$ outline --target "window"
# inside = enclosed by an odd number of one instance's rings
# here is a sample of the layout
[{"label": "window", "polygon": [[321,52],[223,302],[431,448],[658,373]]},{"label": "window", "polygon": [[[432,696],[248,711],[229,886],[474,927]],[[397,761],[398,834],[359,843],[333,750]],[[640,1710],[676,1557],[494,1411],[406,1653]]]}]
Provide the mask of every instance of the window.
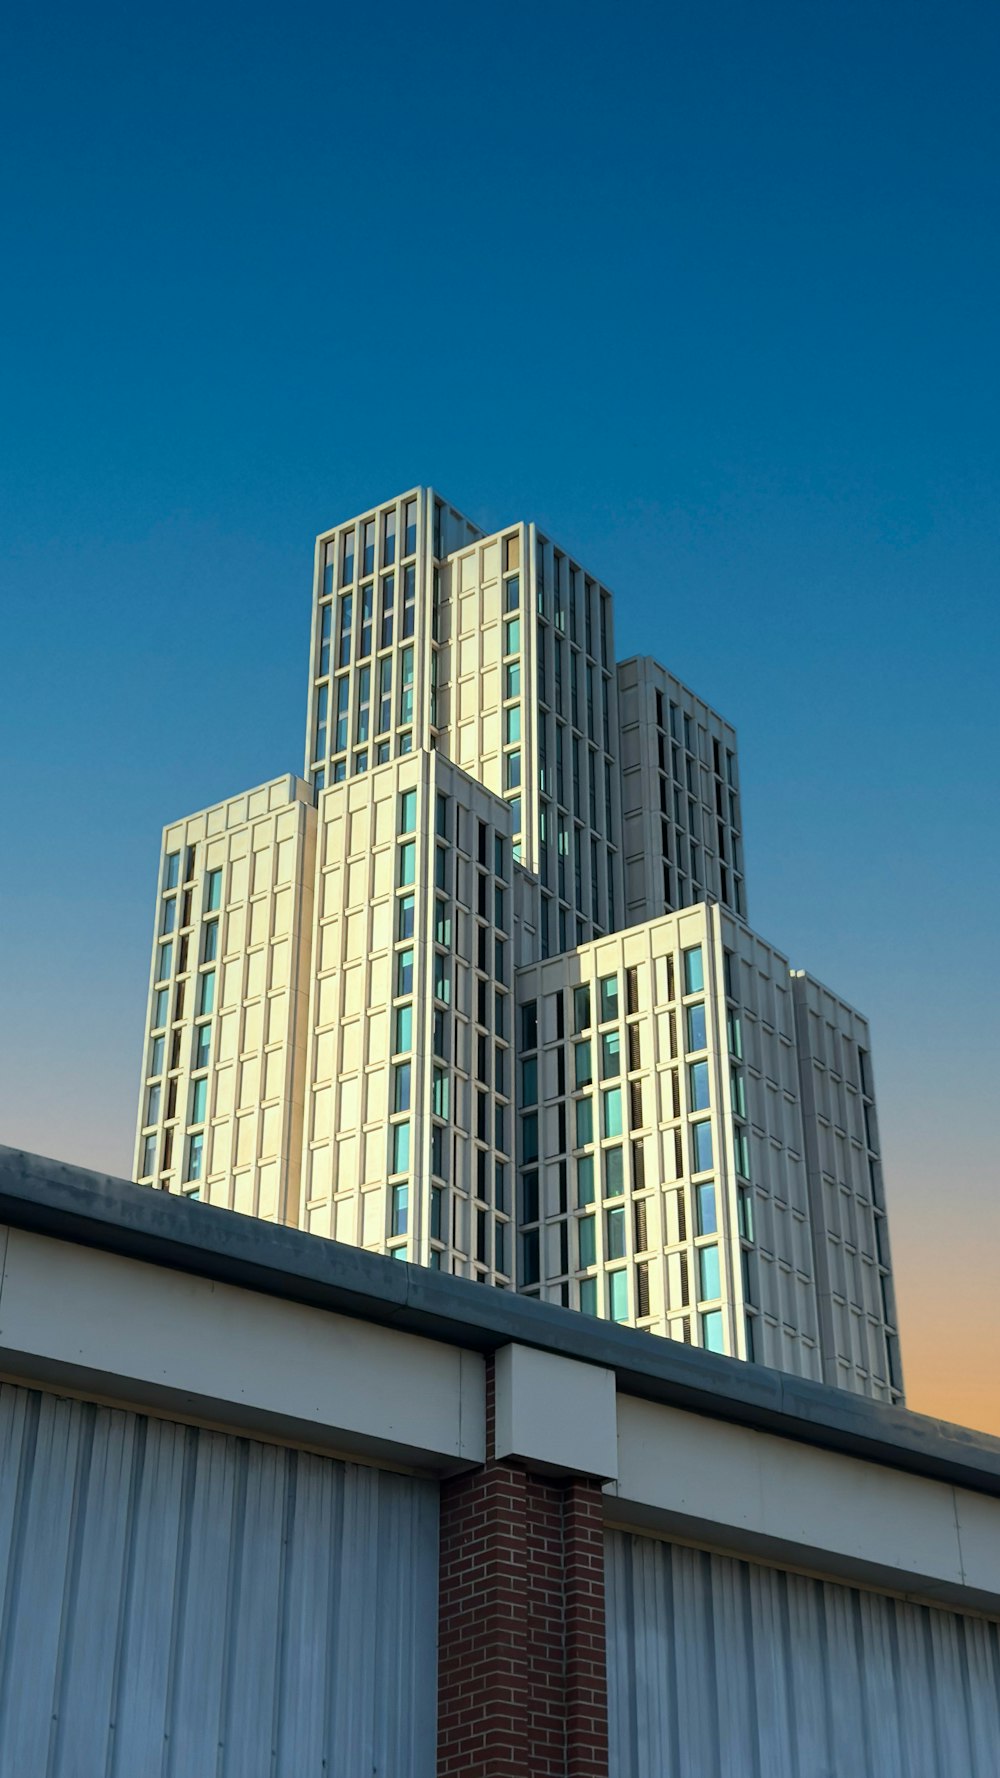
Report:
[{"label": "window", "polygon": [[526,1052],[537,1048],[537,1002],[533,1001],[522,1004],[520,1009],[521,1029],[521,1046]]},{"label": "window", "polygon": [[693,1151],[692,1172],[710,1171],[713,1166],[713,1149],[711,1123],[709,1119],[691,1125]]},{"label": "window", "polygon": [[375,520],[369,520],[363,523],[363,565],[362,572],[366,575],[371,573],[374,568],[375,538]]},{"label": "window", "polygon": [[521,783],[521,755],[519,749],[505,754],[505,789],[510,790],[519,788]]},{"label": "window", "polygon": [[156,1076],[161,1074],[163,1069],[165,1038],[161,1036],[154,1038],[151,1046],[149,1066],[147,1071],[149,1075]]},{"label": "window", "polygon": [[704,1236],[717,1233],[717,1221],[715,1188],[713,1183],[709,1182],[695,1186],[697,1209],[698,1234]]},{"label": "window", "polygon": [[710,1104],[708,1063],[703,1061],[690,1064],[688,1070],[689,1111],[707,1110]]},{"label": "window", "polygon": [[154,1085],[148,1090],[145,1123],[149,1125],[159,1122],[161,1102],[161,1089],[160,1085]]},{"label": "window", "polygon": [[435,1115],[447,1121],[450,1114],[450,1082],[448,1072],[446,1068],[435,1066],[433,1071],[432,1088],[432,1110]]},{"label": "window", "polygon": [[581,1313],[597,1316],[597,1278],[590,1278],[581,1281],[579,1287],[579,1308]]},{"label": "window", "polygon": [[451,989],[448,959],[439,953],[435,953],[434,962],[434,997],[445,1004],[450,1004],[451,998]]},{"label": "window", "polygon": [[687,1036],[686,1048],[690,1052],[707,1048],[705,1006],[703,1001],[685,1008]]},{"label": "window", "polygon": [[199,976],[197,1015],[201,1016],[210,1014],[214,1009],[215,971],[208,971]]},{"label": "window", "polygon": [[523,1163],[532,1163],[538,1159],[538,1122],[537,1113],[532,1112],[521,1119],[521,1157]]},{"label": "window", "polygon": [[398,1054],[410,1051],[412,1044],[412,1005],[395,1008],[394,1053]]},{"label": "window", "polygon": [[391,1214],[391,1236],[405,1236],[408,1231],[408,1185],[403,1184],[392,1187]]},{"label": "window", "polygon": [[157,954],[156,967],[156,980],[162,980],[168,979],[172,973],[173,943],[169,941],[164,944],[161,944]]},{"label": "window", "polygon": [[179,885],[180,853],[176,852],[165,856],[163,887],[166,890],[174,889]]},{"label": "window", "polygon": [[600,1022],[604,1023],[616,1019],[618,1015],[618,983],[617,976],[610,976],[599,980],[600,1004]]},{"label": "window", "polygon": [[347,667],[350,660],[353,604],[353,595],[347,594],[340,598],[337,662],[337,668]]},{"label": "window", "polygon": [[575,1121],[576,1125],[576,1147],[582,1147],[588,1145],[593,1141],[593,1101],[590,1097],[576,1101]]},{"label": "window", "polygon": [[520,622],[518,618],[507,619],[504,651],[507,656],[518,654],[520,649]]},{"label": "window", "polygon": [[399,846],[399,867],[398,882],[400,887],[412,885],[415,881],[415,869],[416,843],[412,839]]},{"label": "window", "polygon": [[581,1208],[594,1202],[594,1156],[589,1154],[579,1157],[576,1163],[577,1183],[577,1203]]},{"label": "window", "polygon": [[401,940],[412,938],[414,933],[415,911],[415,898],[412,893],[399,898],[398,904],[398,923],[397,938]]},{"label": "window", "polygon": [[204,1123],[206,1118],[207,1104],[207,1090],[208,1084],[207,1077],[201,1077],[193,1083],[190,1122],[194,1124]]},{"label": "window", "polygon": [[722,1310],[715,1310],[704,1313],[700,1316],[702,1346],[707,1350],[719,1353],[724,1353],[725,1347]]},{"label": "window", "polygon": [[163,905],[160,931],[163,936],[172,933],[176,928],[177,900],[176,895],[165,899]]},{"label": "window", "polygon": [[504,736],[505,744],[511,744],[518,743],[521,738],[521,714],[519,704],[513,704],[504,709]]},{"label": "window", "polygon": [[359,659],[365,659],[371,656],[372,625],[374,594],[374,588],[371,582],[361,588],[361,620],[358,653]]},{"label": "window", "polygon": [[626,1248],[625,1239],[625,1211],[623,1206],[606,1211],[606,1232],[607,1258],[612,1260],[625,1257]]},{"label": "window", "polygon": [[741,1020],[739,1014],[730,1009],[727,1013],[727,1035],[730,1054],[737,1059],[743,1059]]},{"label": "window", "polygon": [[409,500],[404,505],[404,555],[409,556],[415,553],[416,547],[417,513],[417,500]]},{"label": "window", "polygon": [[619,1031],[605,1032],[601,1038],[601,1079],[613,1079],[618,1077],[621,1071],[620,1062],[620,1053],[621,1043]]},{"label": "window", "polygon": [[699,1300],[708,1301],[719,1299],[721,1294],[719,1248],[715,1245],[698,1248],[699,1288]]},{"label": "window", "polygon": [[604,1153],[605,1175],[605,1196],[610,1198],[622,1195],[624,1187],[623,1149],[620,1146],[606,1149]]},{"label": "window", "polygon": [[200,1069],[208,1066],[211,1041],[211,1025],[206,1023],[195,1028],[195,1068]]},{"label": "window", "polygon": [[521,1238],[521,1282],[524,1286],[537,1284],[539,1280],[539,1234],[537,1229],[523,1234]]},{"label": "window", "polygon": [[403,576],[402,635],[404,639],[414,636],[415,608],[415,569],[412,565],[404,569]]},{"label": "window", "polygon": [[587,1215],[578,1220],[579,1269],[585,1269],[596,1264],[596,1219],[594,1215]]},{"label": "window", "polygon": [[408,1121],[391,1125],[392,1148],[391,1153],[391,1172],[396,1174],[408,1171],[410,1155],[410,1126]]},{"label": "window", "polygon": [[391,647],[393,637],[394,593],[394,576],[389,574],[384,576],[381,582],[381,600],[380,649]]},{"label": "window", "polygon": [[697,946],[683,951],[683,961],[685,988],[686,994],[704,991],[704,980],[702,948]]},{"label": "window", "polygon": [[390,566],[395,560],[396,534],[396,513],[394,508],[385,514],[384,523],[383,546],[383,566]]},{"label": "window", "polygon": [[616,1137],[622,1134],[622,1094],[620,1088],[612,1088],[602,1092],[602,1125],[604,1137]]},{"label": "window", "polygon": [[628,1278],[627,1271],[623,1269],[608,1275],[608,1317],[618,1323],[628,1320]]},{"label": "window", "polygon": [[218,920],[212,920],[205,923],[203,934],[203,945],[202,962],[213,962],[217,960],[218,950],[219,924]]},{"label": "window", "polygon": [[191,1135],[188,1139],[188,1153],[186,1173],[186,1178],[191,1181],[200,1180],[202,1176],[204,1141],[204,1134],[200,1132]]},{"label": "window", "polygon": [[219,867],[208,872],[206,882],[206,911],[211,912],[217,911],[221,907],[222,889],[222,871]]},{"label": "window", "polygon": [[397,952],[396,973],[396,993],[399,997],[410,995],[413,990],[413,975],[414,953],[412,947]]},{"label": "window", "polygon": [[403,726],[411,724],[413,720],[413,686],[414,664],[413,648],[409,647],[401,653],[401,678],[399,723]]},{"label": "window", "polygon": [[507,664],[504,670],[505,676],[505,698],[509,700],[519,698],[520,694],[520,665],[516,662]]},{"label": "window", "polygon": [[589,986],[575,987],[573,993],[574,1033],[578,1033],[590,1028],[591,1020],[590,991]]},{"label": "window", "polygon": [[584,1041],[574,1045],[574,1072],[575,1084],[578,1089],[591,1085],[593,1078],[593,1073],[591,1055],[591,1046],[589,1041]]},{"label": "window", "polygon": [[411,1065],[408,1061],[396,1065],[394,1072],[393,1110],[396,1114],[410,1110],[411,1076]]},{"label": "window", "polygon": [[140,1165],[140,1178],[151,1176],[155,1168],[156,1135],[150,1135],[144,1138],[142,1148],[142,1159]]},{"label": "window", "polygon": [[161,988],[154,994],[153,1005],[152,1028],[165,1026],[167,1022],[169,991],[165,988]]},{"label": "window", "polygon": [[525,1108],[537,1105],[537,1057],[532,1057],[521,1061],[521,1103]]},{"label": "window", "polygon": [[439,944],[451,948],[451,916],[449,910],[449,904],[444,899],[435,899],[435,941]]}]

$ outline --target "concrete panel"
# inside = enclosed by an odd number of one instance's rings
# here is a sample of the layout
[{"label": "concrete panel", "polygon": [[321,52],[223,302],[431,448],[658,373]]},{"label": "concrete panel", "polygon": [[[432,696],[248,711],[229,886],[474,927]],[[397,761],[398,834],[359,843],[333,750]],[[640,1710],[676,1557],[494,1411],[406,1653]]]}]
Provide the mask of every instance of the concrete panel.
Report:
[{"label": "concrete panel", "polygon": [[718,1547],[765,1556],[816,1571],[860,1579],[923,1597],[1000,1610],[996,1549],[1000,1544],[1000,1502],[968,1494],[968,1539],[982,1556],[975,1566],[964,1559],[957,1518],[955,1490],[945,1484],[703,1417],[621,1396],[618,1402],[619,1476],[607,1493],[611,1520],[712,1543]]},{"label": "concrete panel", "polygon": [[497,1458],[514,1457],[555,1473],[575,1473],[607,1480],[617,1474],[617,1451],[614,1373],[610,1371],[514,1344],[503,1347],[495,1356],[495,1437]]},{"label": "concrete panel", "polygon": [[379,1326],[11,1228],[0,1292],[0,1368],[10,1376],[95,1391],[114,1400],[161,1407],[215,1423],[290,1437],[327,1449],[385,1457],[433,1474],[447,1474],[484,1460],[484,1362],[479,1355]]}]

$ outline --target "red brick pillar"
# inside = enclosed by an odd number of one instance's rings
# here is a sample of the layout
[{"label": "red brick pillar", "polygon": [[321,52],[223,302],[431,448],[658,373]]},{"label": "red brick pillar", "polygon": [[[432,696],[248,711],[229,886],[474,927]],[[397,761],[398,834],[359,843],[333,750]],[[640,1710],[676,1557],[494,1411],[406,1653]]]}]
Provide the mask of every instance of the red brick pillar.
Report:
[{"label": "red brick pillar", "polygon": [[600,1483],[581,1478],[552,1480],[493,1459],[492,1362],[487,1379],[487,1461],[482,1469],[444,1484],[441,1493],[438,1778],[607,1778],[607,1709],[604,1639],[604,1548]]}]

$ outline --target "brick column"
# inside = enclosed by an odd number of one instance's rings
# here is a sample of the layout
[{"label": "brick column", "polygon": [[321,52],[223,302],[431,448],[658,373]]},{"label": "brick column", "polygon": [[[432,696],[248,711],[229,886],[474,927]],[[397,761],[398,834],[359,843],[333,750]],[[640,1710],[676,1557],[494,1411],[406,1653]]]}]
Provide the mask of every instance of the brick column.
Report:
[{"label": "brick column", "polygon": [[491,1361],[487,1381],[487,1461],[482,1469],[444,1484],[441,1491],[438,1778],[607,1778],[607,1711],[604,1636],[604,1548],[600,1483],[583,1478],[552,1480],[493,1457],[493,1381]]}]

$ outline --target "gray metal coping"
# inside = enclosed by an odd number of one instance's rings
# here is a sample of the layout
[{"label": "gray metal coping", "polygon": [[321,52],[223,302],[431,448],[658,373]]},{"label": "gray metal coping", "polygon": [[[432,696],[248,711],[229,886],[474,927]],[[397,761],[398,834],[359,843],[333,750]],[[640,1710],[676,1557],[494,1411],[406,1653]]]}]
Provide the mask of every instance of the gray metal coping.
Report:
[{"label": "gray metal coping", "polygon": [[9,1225],[366,1320],[487,1354],[513,1342],[611,1369],[622,1392],[1000,1497],[1000,1438],[876,1402],[842,1389],[719,1355],[532,1299],[380,1256],[328,1239],[145,1187],[79,1167],[0,1146],[0,1221]]}]

